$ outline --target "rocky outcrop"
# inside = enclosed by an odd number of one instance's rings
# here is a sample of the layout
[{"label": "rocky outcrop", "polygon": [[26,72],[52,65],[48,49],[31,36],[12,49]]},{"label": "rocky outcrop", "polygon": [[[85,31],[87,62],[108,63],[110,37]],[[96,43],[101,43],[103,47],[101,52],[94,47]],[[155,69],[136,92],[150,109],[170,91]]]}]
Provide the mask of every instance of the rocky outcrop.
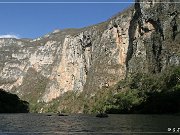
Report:
[{"label": "rocky outcrop", "polygon": [[[137,72],[141,72],[158,73],[170,66],[176,65],[180,65],[180,56],[179,47],[180,41],[179,37],[180,27],[180,4],[176,4],[171,1],[165,3],[158,0],[151,0],[145,1],[137,0],[135,6],[130,8],[102,23],[81,29],[75,29],[57,30],[40,38],[32,40],[30,39],[0,39],[0,88],[13,92],[35,104],[41,102],[49,102],[66,92],[71,91],[81,92],[84,91],[87,93],[92,95],[96,90],[116,84],[119,80],[123,79],[128,75]],[[36,95],[36,100],[32,99]]]},{"label": "rocky outcrop", "polygon": [[129,48],[128,50],[126,64],[129,72],[134,72],[139,71],[145,72],[156,73],[160,72],[169,66],[175,65],[179,65],[180,58],[179,55],[179,45],[180,41],[178,37],[179,37],[180,27],[180,18],[179,9],[180,5],[175,3],[175,1],[163,1],[158,0],[154,1],[154,0],[148,1],[138,1],[135,5],[135,12],[133,17],[130,23],[129,34],[130,38],[129,43]]}]

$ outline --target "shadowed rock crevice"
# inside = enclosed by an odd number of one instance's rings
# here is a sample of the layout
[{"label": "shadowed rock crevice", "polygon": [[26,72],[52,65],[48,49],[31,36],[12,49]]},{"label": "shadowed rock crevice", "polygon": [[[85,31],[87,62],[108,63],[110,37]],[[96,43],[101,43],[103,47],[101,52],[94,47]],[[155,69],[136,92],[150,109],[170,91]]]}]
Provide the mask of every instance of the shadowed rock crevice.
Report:
[{"label": "shadowed rock crevice", "polygon": [[133,50],[134,46],[135,34],[137,26],[138,26],[139,23],[140,25],[140,18],[142,15],[140,7],[140,4],[139,3],[135,3],[135,12],[134,16],[133,16],[131,21],[130,22],[129,31],[128,29],[129,40],[129,44],[127,53],[126,64],[127,73],[129,69],[129,63],[128,65],[129,60],[133,57],[134,48]]},{"label": "shadowed rock crevice", "polygon": [[0,89],[0,113],[28,113],[29,111],[29,103],[26,101],[21,100],[17,95],[9,93],[10,92],[6,92],[2,89]]}]

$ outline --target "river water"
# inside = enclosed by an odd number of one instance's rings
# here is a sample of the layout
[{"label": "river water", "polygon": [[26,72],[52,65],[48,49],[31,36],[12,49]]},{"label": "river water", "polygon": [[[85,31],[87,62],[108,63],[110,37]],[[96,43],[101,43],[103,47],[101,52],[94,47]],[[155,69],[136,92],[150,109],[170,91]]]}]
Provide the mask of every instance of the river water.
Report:
[{"label": "river water", "polygon": [[[45,114],[0,114],[0,135],[31,135],[35,134],[42,135],[67,134],[92,134],[96,135],[101,134],[118,134],[122,135],[131,134],[137,135],[148,134],[160,134],[158,135],[165,134],[172,134],[175,130],[175,133],[180,134],[177,129],[180,128],[180,121],[180,116],[176,115],[111,115],[107,118],[98,118],[93,115],[80,115],[58,116],[56,115],[48,116]],[[169,133],[168,130],[172,130]]]}]

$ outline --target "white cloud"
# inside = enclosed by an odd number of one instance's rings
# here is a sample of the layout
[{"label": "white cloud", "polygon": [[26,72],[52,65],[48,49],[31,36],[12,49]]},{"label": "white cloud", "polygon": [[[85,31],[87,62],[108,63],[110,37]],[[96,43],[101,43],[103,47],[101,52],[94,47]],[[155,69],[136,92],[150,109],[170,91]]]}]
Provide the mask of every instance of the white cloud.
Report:
[{"label": "white cloud", "polygon": [[0,38],[14,38],[19,39],[19,35],[9,34],[5,34],[7,35],[0,35]]}]

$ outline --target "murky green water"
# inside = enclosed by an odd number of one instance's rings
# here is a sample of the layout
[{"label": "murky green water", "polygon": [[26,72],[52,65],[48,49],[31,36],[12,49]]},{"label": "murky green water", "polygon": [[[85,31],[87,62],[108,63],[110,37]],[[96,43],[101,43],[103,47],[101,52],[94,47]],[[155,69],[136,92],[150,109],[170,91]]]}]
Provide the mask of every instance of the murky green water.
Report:
[{"label": "murky green water", "polygon": [[180,128],[180,116],[174,115],[111,115],[107,118],[97,118],[92,115],[79,115],[59,116],[55,115],[49,116],[42,114],[0,114],[0,135],[7,135],[11,134],[11,135],[42,134],[48,135],[59,134],[118,134],[122,135],[127,134],[134,134],[138,135],[147,134],[168,134],[168,128],[173,128],[169,134],[171,134],[174,129],[178,135],[178,128]]}]

